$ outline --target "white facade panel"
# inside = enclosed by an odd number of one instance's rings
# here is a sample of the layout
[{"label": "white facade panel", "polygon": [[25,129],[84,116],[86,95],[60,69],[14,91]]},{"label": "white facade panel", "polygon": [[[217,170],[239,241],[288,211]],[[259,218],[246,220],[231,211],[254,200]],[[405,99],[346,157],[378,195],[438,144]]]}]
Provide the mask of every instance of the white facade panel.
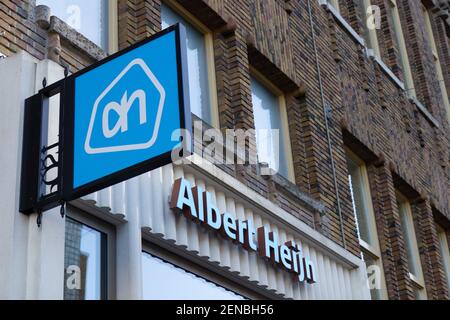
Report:
[{"label": "white facade panel", "polygon": [[[250,287],[255,286],[274,292],[281,297],[296,299],[369,299],[369,291],[365,283],[365,273],[359,271],[364,268],[364,263],[329,240],[284,211],[231,177],[210,166],[198,163],[181,166],[169,165],[84,198],[85,201],[94,201],[97,208],[112,208],[111,212],[129,217],[130,211],[115,211],[113,208],[119,208],[112,199],[121,199],[125,202],[122,208],[132,207],[140,216],[140,223],[144,236],[159,236],[176,247],[184,249],[201,259],[217,265],[224,271],[237,275]],[[244,221],[252,219],[256,227],[267,226],[270,230],[278,232],[280,244],[284,241],[292,240],[301,244],[304,254],[314,262],[319,279],[316,284],[295,283],[288,272],[279,267],[275,267],[260,257],[257,252],[248,251],[212,231],[187,219],[182,215],[171,210],[169,204],[174,181],[182,177],[186,178],[192,186],[201,186],[212,194],[212,198],[222,213],[227,211],[234,217]],[[291,216],[299,228],[283,218]],[[131,190],[135,190],[136,195],[131,195]],[[133,205],[128,205],[131,200]]]}]

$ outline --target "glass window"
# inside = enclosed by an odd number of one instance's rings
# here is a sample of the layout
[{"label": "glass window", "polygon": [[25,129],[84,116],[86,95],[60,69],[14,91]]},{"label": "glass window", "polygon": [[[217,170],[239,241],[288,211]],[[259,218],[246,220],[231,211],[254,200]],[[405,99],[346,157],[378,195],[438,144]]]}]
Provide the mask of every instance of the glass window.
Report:
[{"label": "glass window", "polygon": [[359,15],[363,25],[363,32],[362,36],[364,39],[367,47],[374,50],[375,55],[380,58],[380,51],[379,51],[377,35],[376,30],[374,23],[375,19],[374,21],[370,16],[375,14],[374,12],[370,12],[371,4],[370,0],[360,0],[357,6]]},{"label": "glass window", "polygon": [[394,32],[395,42],[399,55],[400,63],[402,68],[405,86],[405,88],[410,96],[416,96],[409,59],[407,52],[406,47],[405,41],[401,25],[401,22],[396,1],[397,0],[388,0],[388,4],[387,8],[388,12],[388,18],[392,27]]},{"label": "glass window", "polygon": [[424,280],[422,270],[420,257],[412,213],[410,204],[406,197],[398,193],[397,194],[397,205],[399,210],[402,233],[405,243],[407,253],[408,267],[411,279],[415,287],[415,291],[416,299],[426,299],[426,294],[424,288]]},{"label": "glass window", "polygon": [[213,283],[197,276],[193,274],[153,256],[143,251],[142,256],[143,284],[143,299],[148,300],[243,300],[243,297]]},{"label": "glass window", "polygon": [[258,161],[261,163],[266,163],[272,169],[287,178],[289,177],[289,167],[288,156],[286,148],[287,137],[285,137],[281,114],[279,97],[276,96],[264,86],[255,78],[251,76],[252,103],[253,107],[254,122],[256,131],[256,138]]},{"label": "glass window", "polygon": [[208,64],[206,43],[205,39],[205,35],[196,29],[181,16],[164,4],[161,5],[161,12],[162,30],[177,23],[183,24],[186,28],[187,44],[188,76],[189,82],[190,104],[192,113],[193,113],[207,123],[212,124],[211,103],[208,74]]},{"label": "glass window", "polygon": [[434,62],[437,74],[437,78],[440,87],[443,100],[447,115],[448,124],[450,125],[450,102],[446,86],[440,61],[437,47],[433,32],[431,20],[432,15],[423,5],[422,8],[425,21],[425,25],[427,32],[434,60]]},{"label": "glass window", "polygon": [[108,0],[87,1],[85,0],[36,0],[36,5],[45,5],[51,8],[51,13],[67,23],[70,26],[85,36],[94,43],[106,50],[108,47]]},{"label": "glass window", "polygon": [[105,285],[106,278],[105,267],[105,251],[106,235],[103,233],[68,217],[66,218],[65,239],[65,256],[64,260],[65,268],[64,300],[97,300],[106,298]]},{"label": "glass window", "polygon": [[417,277],[420,273],[420,264],[418,246],[416,240],[415,232],[409,205],[406,201],[398,200],[397,204],[399,209],[402,229],[403,234],[407,251],[409,271]]},{"label": "glass window", "polygon": [[440,248],[440,252],[442,259],[443,266],[446,277],[449,290],[450,290],[450,254],[449,250],[450,250],[447,238],[447,234],[445,230],[438,226],[437,226]]},{"label": "glass window", "polygon": [[367,175],[364,165],[356,162],[355,160],[349,157],[347,161],[349,176],[349,185],[352,198],[354,212],[360,239],[371,245],[375,244],[374,240],[375,236],[372,231],[375,229],[375,224],[373,216],[373,211],[370,196],[370,190],[368,190],[368,184],[366,183]]},{"label": "glass window", "polygon": [[378,240],[376,223],[372,203],[366,166],[363,161],[347,149],[347,161],[349,185],[355,219],[360,245],[362,258],[366,264],[367,271],[369,282],[368,282],[372,300],[388,299],[388,298],[381,255],[381,251]]}]

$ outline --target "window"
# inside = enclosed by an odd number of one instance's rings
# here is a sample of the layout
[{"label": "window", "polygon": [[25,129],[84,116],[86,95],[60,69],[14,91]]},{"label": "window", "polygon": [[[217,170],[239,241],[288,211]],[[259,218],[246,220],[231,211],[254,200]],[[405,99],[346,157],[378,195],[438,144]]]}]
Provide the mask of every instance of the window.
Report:
[{"label": "window", "polygon": [[114,298],[114,268],[113,261],[114,253],[114,235],[109,226],[107,226],[94,220],[88,219],[76,209],[68,206],[68,216],[66,217],[64,267],[65,267],[64,290],[64,300],[96,300]]},{"label": "window", "polygon": [[185,270],[143,251],[142,256],[143,286],[143,299],[146,300],[242,300],[245,298],[237,294]]},{"label": "window", "polygon": [[400,63],[402,68],[404,81],[405,85],[405,89],[409,95],[415,97],[416,95],[410,64],[408,56],[400,18],[396,0],[388,0],[388,4],[387,8],[388,14],[388,18],[392,27],[394,32],[395,40],[399,54]]},{"label": "window", "polygon": [[254,121],[256,132],[256,140],[257,154],[259,163],[265,163],[272,169],[291,181],[294,180],[293,175],[292,158],[288,128],[284,95],[261,75],[258,74],[257,71],[253,70],[254,76],[251,77],[251,86]]},{"label": "window", "polygon": [[113,52],[117,50],[117,4],[116,0],[102,0],[96,1],[74,0],[36,0],[36,5],[45,5],[51,8],[51,13],[67,23],[71,27],[85,36],[90,40],[108,52]]},{"label": "window", "polygon": [[428,34],[429,41],[432,51],[435,66],[437,74],[437,77],[441,91],[441,94],[444,102],[444,106],[446,110],[448,123],[450,126],[450,103],[448,94],[447,90],[439,57],[437,47],[432,28],[431,18],[432,14],[423,6],[422,6],[425,22],[426,29]]},{"label": "window", "polygon": [[347,161],[349,176],[350,189],[352,197],[354,213],[357,221],[359,236],[360,239],[370,245],[375,245],[377,240],[376,229],[376,225],[372,205],[366,169],[365,164],[358,158],[354,155],[348,152]]},{"label": "window", "polygon": [[191,111],[197,116],[207,123],[213,126],[218,126],[217,101],[217,97],[215,83],[215,72],[212,34],[208,29],[177,4],[170,2],[171,6],[164,4],[161,5],[161,12],[162,30],[177,23],[183,24],[186,28],[187,44],[188,75]]},{"label": "window", "polygon": [[403,236],[405,243],[407,255],[409,274],[414,286],[416,299],[419,300],[426,299],[426,295],[419,251],[417,241],[411,207],[408,199],[401,194],[397,192],[397,204],[399,211]]},{"label": "window", "polygon": [[380,58],[380,51],[378,45],[377,35],[376,31],[376,27],[372,18],[373,14],[372,8],[370,0],[360,0],[357,5],[360,17],[362,21],[363,25],[363,37],[368,48],[373,50],[375,55]]},{"label": "window", "polygon": [[450,291],[450,254],[449,249],[450,251],[449,245],[447,239],[447,235],[446,231],[439,226],[437,226],[438,235],[440,247],[440,252],[442,259],[443,266],[447,281],[447,284]]},{"label": "window", "polygon": [[347,161],[349,185],[353,208],[362,255],[368,269],[368,274],[375,278],[369,283],[371,291],[371,296],[373,300],[386,299],[387,294],[381,257],[381,252],[378,239],[377,232],[376,222],[372,204],[368,177],[366,167],[363,161],[349,150],[346,150],[347,154]]}]

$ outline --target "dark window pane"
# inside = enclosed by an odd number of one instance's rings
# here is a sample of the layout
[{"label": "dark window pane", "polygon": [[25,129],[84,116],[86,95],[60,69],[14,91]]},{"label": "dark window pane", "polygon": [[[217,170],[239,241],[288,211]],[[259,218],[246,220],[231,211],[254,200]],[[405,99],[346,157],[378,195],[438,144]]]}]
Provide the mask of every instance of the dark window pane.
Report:
[{"label": "dark window pane", "polygon": [[364,187],[364,183],[362,175],[360,166],[353,161],[349,157],[347,160],[349,175],[350,190],[352,198],[354,211],[360,239],[372,245],[373,243],[370,233],[369,214],[368,203],[366,203],[366,199],[365,195],[368,191]]},{"label": "dark window pane", "polygon": [[416,247],[415,243],[414,245],[415,237],[413,233],[415,231],[411,229],[411,223],[409,220],[406,204],[397,201],[397,205],[399,209],[401,222],[401,228],[403,233],[403,237],[405,242],[408,262],[409,272],[413,274],[414,276],[419,277],[419,271],[417,266],[418,264],[415,257],[419,255],[415,253]]},{"label": "dark window pane", "polygon": [[367,9],[364,3],[364,0],[361,0],[357,5],[358,15],[361,20],[362,26],[362,34],[360,34],[364,39],[367,46],[372,49],[370,39],[370,33],[367,22],[368,20]]},{"label": "dark window pane", "polygon": [[102,267],[104,263],[102,256],[102,245],[106,239],[106,235],[98,231],[69,218],[66,219],[65,244],[65,274],[64,299],[69,300],[97,300],[103,298],[102,285]]}]

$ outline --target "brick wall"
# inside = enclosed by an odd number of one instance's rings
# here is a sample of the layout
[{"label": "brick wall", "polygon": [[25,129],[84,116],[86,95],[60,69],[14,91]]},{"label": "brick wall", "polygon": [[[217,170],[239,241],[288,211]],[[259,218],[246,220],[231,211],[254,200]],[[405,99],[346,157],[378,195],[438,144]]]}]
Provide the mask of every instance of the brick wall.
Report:
[{"label": "brick wall", "polygon": [[[348,147],[367,163],[380,244],[389,297],[393,299],[414,299],[413,288],[408,276],[405,246],[400,230],[400,220],[394,192],[400,188],[408,194],[413,205],[428,298],[448,298],[448,290],[440,263],[433,212],[437,211],[445,222],[450,220],[448,167],[450,136],[420,5],[418,0],[397,0],[418,97],[433,118],[427,117],[405,94],[378,63],[365,55],[363,48],[330,12],[313,0],[241,0],[238,5],[233,0],[179,0],[180,4],[213,32],[220,128],[254,128],[250,83],[250,66],[259,71],[285,93],[295,174],[295,186],[282,183],[277,179],[259,177],[253,167],[239,166],[224,168],[231,174],[356,255],[360,254],[348,184],[344,145]],[[10,55],[22,48],[40,59],[49,55],[49,31],[39,28],[34,21],[33,2],[3,0],[0,4],[0,31],[6,31],[0,38],[0,52]],[[160,0],[118,0],[119,48],[124,48],[160,30]],[[382,24],[378,34],[382,59],[399,79],[403,78],[391,25],[386,16],[386,0],[372,0],[381,8]],[[58,43],[61,50],[59,57],[52,57],[76,70],[95,61],[98,56],[64,36]],[[445,80],[450,93],[450,61],[447,28],[441,16],[436,15],[432,20]],[[363,18],[358,16],[357,0],[340,0],[341,15],[358,33],[362,33]],[[325,211],[304,210],[293,188],[325,205]],[[325,117],[324,107],[331,107],[331,116]],[[308,10],[312,13],[312,29]],[[434,1],[425,1],[428,6]]]},{"label": "brick wall", "polygon": [[8,56],[20,50],[24,50],[30,53],[40,59],[44,59],[46,48],[47,33],[36,25],[33,20],[33,14],[32,5],[34,4],[27,1],[2,0],[0,3],[0,52]]}]

